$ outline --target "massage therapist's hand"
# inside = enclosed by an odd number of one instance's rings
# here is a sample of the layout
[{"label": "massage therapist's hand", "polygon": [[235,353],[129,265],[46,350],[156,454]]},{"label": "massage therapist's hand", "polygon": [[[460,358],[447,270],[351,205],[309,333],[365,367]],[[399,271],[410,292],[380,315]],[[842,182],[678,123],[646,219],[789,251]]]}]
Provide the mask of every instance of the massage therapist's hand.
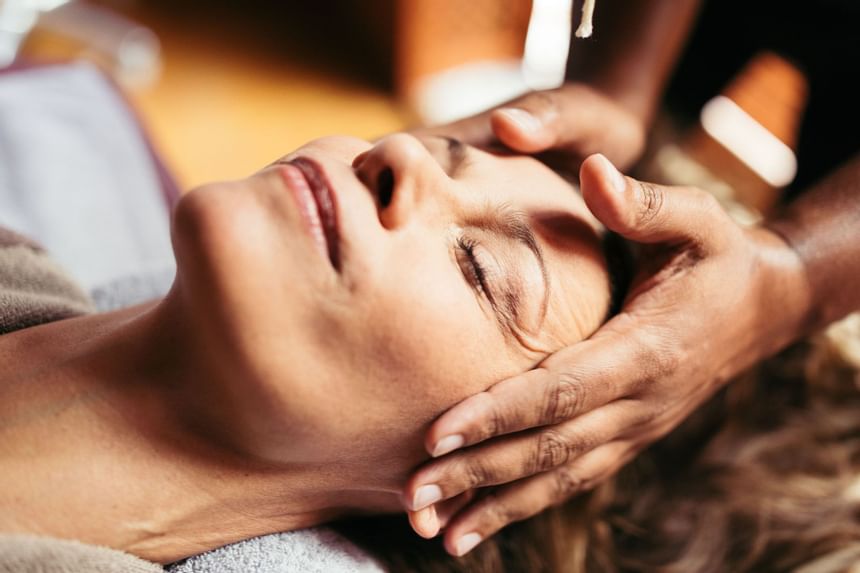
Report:
[{"label": "massage therapist's hand", "polygon": [[[604,157],[592,156],[583,163],[580,175],[583,195],[590,209],[607,227],[641,246],[641,265],[621,312],[609,321],[589,339],[551,355],[534,370],[502,382],[458,404],[434,422],[426,437],[426,448],[435,458],[412,475],[404,492],[414,529],[424,536],[433,536],[443,527],[447,551],[460,555],[513,521],[524,519],[602,482],[643,449],[674,428],[730,378],[796,337],[809,304],[809,287],[799,258],[777,235],[764,228],[743,229],[735,224],[708,193],[692,188],[665,188],[622,177]],[[487,486],[499,486],[469,502],[464,493]]]},{"label": "massage therapist's hand", "polygon": [[643,153],[645,140],[645,125],[641,119],[606,95],[583,84],[570,82],[557,89],[533,92],[488,111],[447,125],[416,130],[420,133],[450,136],[480,147],[502,146],[516,152],[529,154],[551,152],[545,159],[555,167],[575,172],[584,158],[595,153],[602,153],[622,169],[631,165]]}]

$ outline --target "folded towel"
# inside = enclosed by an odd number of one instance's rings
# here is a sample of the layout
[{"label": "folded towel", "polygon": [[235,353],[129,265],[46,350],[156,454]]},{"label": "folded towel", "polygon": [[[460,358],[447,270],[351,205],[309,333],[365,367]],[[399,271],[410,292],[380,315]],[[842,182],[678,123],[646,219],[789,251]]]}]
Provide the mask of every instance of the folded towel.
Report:
[{"label": "folded towel", "polygon": [[171,573],[379,573],[385,571],[373,558],[333,530],[325,528],[315,528],[259,537],[226,546],[182,561],[166,568]]},{"label": "folded towel", "polygon": [[94,307],[84,293],[39,245],[29,239],[0,227],[0,334],[94,311]]},{"label": "folded towel", "polygon": [[0,573],[163,573],[163,568],[156,564],[145,561],[123,552],[102,547],[80,543],[75,541],[25,535],[0,535]]}]

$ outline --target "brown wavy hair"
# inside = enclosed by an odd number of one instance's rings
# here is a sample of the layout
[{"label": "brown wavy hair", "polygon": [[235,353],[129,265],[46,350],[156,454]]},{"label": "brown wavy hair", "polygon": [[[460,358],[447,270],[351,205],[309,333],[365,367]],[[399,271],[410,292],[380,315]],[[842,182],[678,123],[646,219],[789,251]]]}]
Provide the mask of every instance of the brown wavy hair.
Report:
[{"label": "brown wavy hair", "polygon": [[832,342],[821,338],[793,347],[729,385],[685,423],[622,470],[614,480],[565,504],[503,530],[462,559],[446,555],[439,540],[424,541],[413,534],[403,516],[341,522],[336,526],[341,533],[376,556],[390,571],[447,573],[594,572],[679,573],[786,571],[805,566],[816,573],[848,570],[852,563],[860,562],[860,373],[834,350]]}]

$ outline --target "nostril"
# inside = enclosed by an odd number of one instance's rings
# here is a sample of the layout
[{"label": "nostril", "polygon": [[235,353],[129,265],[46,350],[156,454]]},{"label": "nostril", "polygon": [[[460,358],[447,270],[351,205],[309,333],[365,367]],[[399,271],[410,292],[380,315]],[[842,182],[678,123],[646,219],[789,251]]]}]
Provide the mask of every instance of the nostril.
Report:
[{"label": "nostril", "polygon": [[393,198],[394,180],[394,175],[391,168],[386,168],[381,170],[377,178],[377,194],[381,208],[385,208],[389,206]]}]

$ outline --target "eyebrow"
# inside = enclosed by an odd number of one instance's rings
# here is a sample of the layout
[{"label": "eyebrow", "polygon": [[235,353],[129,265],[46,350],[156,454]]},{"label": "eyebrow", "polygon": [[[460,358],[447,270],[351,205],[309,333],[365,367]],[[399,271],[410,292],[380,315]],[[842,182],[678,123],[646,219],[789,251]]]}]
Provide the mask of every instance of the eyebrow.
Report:
[{"label": "eyebrow", "polygon": [[[544,285],[544,295],[540,305],[539,324],[543,322],[548,307],[550,284],[549,275],[542,251],[525,213],[516,210],[506,203],[491,210],[493,214],[484,216],[475,222],[475,226],[507,239],[512,240],[528,248],[537,260]],[[506,287],[503,304],[496,308],[498,317],[503,326],[509,330],[516,337],[523,304],[519,293]],[[470,146],[453,137],[440,136],[447,144],[448,159],[450,167],[448,175],[452,176],[466,163]]]},{"label": "eyebrow", "polygon": [[[538,324],[542,323],[547,311],[550,291],[549,275],[542,251],[525,213],[516,210],[506,204],[493,209],[493,214],[482,218],[477,224],[480,228],[526,247],[533,255],[538,263],[544,287],[544,293],[541,301]],[[504,299],[500,309],[503,321],[510,327],[514,325],[519,325],[523,302],[520,292],[505,287]],[[518,281],[522,287],[521,276]]]}]

